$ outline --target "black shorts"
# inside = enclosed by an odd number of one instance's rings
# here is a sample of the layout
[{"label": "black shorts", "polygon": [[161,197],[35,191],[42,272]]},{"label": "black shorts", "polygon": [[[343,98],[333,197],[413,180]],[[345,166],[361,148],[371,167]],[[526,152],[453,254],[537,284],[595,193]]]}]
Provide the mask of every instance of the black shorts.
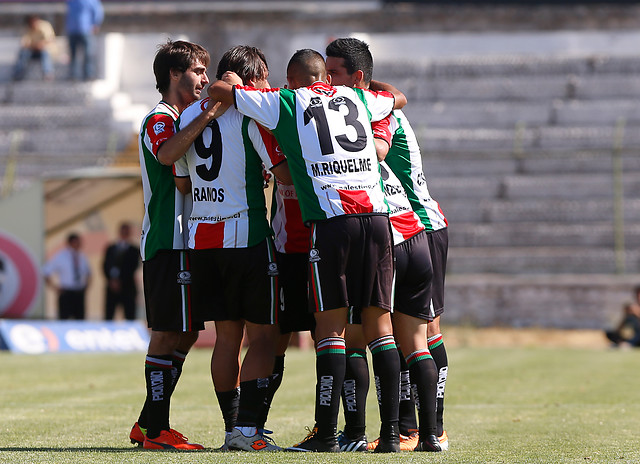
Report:
[{"label": "black shorts", "polygon": [[389,218],[384,215],[352,216],[347,215],[333,218],[312,224],[311,231],[312,248],[309,252],[309,306],[311,311],[315,312],[353,306],[356,311],[370,306],[374,306],[390,311],[391,306],[393,275],[393,253],[391,244]]},{"label": "black shorts", "polygon": [[308,253],[284,253],[276,252],[279,272],[280,294],[280,309],[278,318],[281,334],[302,331],[315,330],[315,319],[308,309]]},{"label": "black shorts", "polygon": [[422,319],[429,320],[433,319],[430,308],[431,298],[431,287],[433,276],[433,272],[427,234],[423,231],[394,247],[396,263],[394,294],[394,311]]},{"label": "black shorts", "polygon": [[187,250],[161,250],[151,259],[143,262],[143,284],[145,300],[145,306],[148,325],[154,331],[178,331],[182,332],[204,330],[204,319],[202,315],[198,313],[191,303],[191,276]]},{"label": "black shorts", "polygon": [[434,318],[441,315],[444,311],[444,294],[448,247],[448,229],[444,228],[439,230],[427,233],[427,237],[431,256],[431,260],[433,271],[433,278],[431,286],[431,314]]},{"label": "black shorts", "polygon": [[244,248],[226,248],[191,250],[192,271],[193,279],[192,292],[194,306],[206,316],[205,320],[222,321],[244,320],[258,324],[273,324],[277,322],[279,301],[278,294],[278,268],[275,258],[274,248],[270,239],[266,239],[260,245]]}]

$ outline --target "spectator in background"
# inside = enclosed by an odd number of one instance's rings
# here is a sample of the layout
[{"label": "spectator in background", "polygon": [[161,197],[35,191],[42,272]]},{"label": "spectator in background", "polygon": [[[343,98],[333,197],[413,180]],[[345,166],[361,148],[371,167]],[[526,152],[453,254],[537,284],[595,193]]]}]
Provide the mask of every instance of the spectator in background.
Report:
[{"label": "spectator in background", "polygon": [[[100,0],[67,0],[66,31],[69,45],[70,57],[70,78],[74,80],[91,80],[95,78],[95,41],[93,36],[97,33],[104,17],[103,9]],[[80,70],[80,64],[77,56],[80,48],[82,48],[83,53],[82,74]]]},{"label": "spectator in background", "polygon": [[51,54],[55,39],[55,35],[53,27],[48,21],[41,19],[36,15],[28,15],[25,19],[26,29],[21,39],[20,49],[13,73],[13,79],[17,81],[24,79],[29,62],[36,59],[39,60],[42,68],[43,78],[46,80],[53,80],[54,74],[53,64]]},{"label": "spectator in background", "polygon": [[[85,294],[91,280],[91,272],[87,258],[80,250],[82,244],[80,236],[74,232],[67,236],[67,247],[55,254],[45,265],[43,271],[46,284],[58,293],[58,318],[62,320],[67,319],[83,320],[85,316]],[[51,277],[56,273],[57,277],[55,282]]]},{"label": "spectator in background", "polygon": [[118,241],[107,247],[103,263],[104,274],[107,281],[105,309],[105,320],[113,320],[117,306],[122,305],[124,312],[125,319],[133,321],[136,317],[136,303],[137,289],[135,279],[135,272],[139,265],[140,249],[129,242],[131,235],[131,225],[125,222],[120,225]]},{"label": "spectator in background", "polygon": [[635,302],[631,303],[627,303],[623,305],[623,316],[618,326],[613,330],[605,331],[605,335],[611,342],[614,347],[624,346],[636,347],[640,347],[640,286],[636,286],[634,290]]}]

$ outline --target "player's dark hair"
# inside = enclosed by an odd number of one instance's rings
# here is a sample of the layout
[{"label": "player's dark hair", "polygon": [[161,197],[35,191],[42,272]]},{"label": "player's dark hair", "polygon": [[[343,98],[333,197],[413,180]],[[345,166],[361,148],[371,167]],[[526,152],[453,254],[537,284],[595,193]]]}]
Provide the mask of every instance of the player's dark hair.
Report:
[{"label": "player's dark hair", "polygon": [[69,244],[69,245],[73,242],[79,240],[80,238],[78,234],[74,232],[70,233],[69,233],[67,237],[67,244]]},{"label": "player's dark hair", "polygon": [[239,45],[233,47],[225,53],[219,61],[216,76],[217,79],[221,79],[223,74],[228,71],[233,71],[241,78],[244,84],[247,84],[249,80],[259,80],[266,79],[268,74],[268,67],[266,59],[262,51],[255,47],[244,45]]},{"label": "player's dark hair", "polygon": [[331,42],[326,48],[326,57],[344,58],[344,64],[348,74],[352,74],[359,70],[363,71],[363,79],[366,84],[371,82],[373,71],[373,58],[367,43],[355,38],[340,38]]},{"label": "player's dark hair", "polygon": [[173,68],[181,72],[186,72],[196,61],[200,61],[204,66],[208,67],[210,60],[209,53],[201,46],[197,44],[185,41],[173,41],[169,39],[167,42],[159,47],[153,63],[153,69],[156,80],[156,87],[163,96],[168,91],[170,82],[170,73]]},{"label": "player's dark hair", "polygon": [[287,73],[294,67],[301,83],[304,82],[309,85],[316,81],[324,81],[326,77],[326,70],[324,58],[319,52],[311,49],[302,49],[295,52],[288,62],[287,69]]}]

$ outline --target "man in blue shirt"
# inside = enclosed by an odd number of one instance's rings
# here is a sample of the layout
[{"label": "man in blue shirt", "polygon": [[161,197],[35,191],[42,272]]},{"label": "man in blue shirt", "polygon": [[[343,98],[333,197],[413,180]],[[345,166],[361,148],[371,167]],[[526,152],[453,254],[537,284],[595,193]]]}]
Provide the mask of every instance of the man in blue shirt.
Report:
[{"label": "man in blue shirt", "polygon": [[[74,80],[84,79],[85,80],[90,80],[95,78],[95,44],[94,37],[103,21],[104,15],[103,8],[99,0],[67,0],[66,32],[69,44],[70,54],[70,78]],[[80,71],[80,64],[77,59],[77,55],[80,48],[83,50],[83,60],[82,75]]]}]

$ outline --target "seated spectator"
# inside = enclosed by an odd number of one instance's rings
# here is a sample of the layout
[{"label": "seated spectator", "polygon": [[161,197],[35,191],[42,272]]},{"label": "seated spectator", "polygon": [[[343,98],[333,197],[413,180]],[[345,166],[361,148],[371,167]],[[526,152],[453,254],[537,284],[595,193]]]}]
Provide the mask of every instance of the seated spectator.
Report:
[{"label": "seated spectator", "polygon": [[39,60],[42,68],[43,76],[44,80],[52,80],[54,76],[53,64],[51,54],[51,49],[55,40],[55,35],[53,27],[48,21],[41,19],[35,15],[28,15],[25,19],[25,23],[27,27],[21,39],[21,46],[16,64],[14,68],[13,79],[17,81],[24,79],[29,62],[33,59]]},{"label": "seated spectator", "polygon": [[616,347],[621,346],[627,346],[636,347],[640,346],[640,286],[635,287],[636,302],[632,303],[626,303],[623,307],[623,316],[618,326],[613,330],[605,331],[606,337],[612,342],[612,346]]}]

